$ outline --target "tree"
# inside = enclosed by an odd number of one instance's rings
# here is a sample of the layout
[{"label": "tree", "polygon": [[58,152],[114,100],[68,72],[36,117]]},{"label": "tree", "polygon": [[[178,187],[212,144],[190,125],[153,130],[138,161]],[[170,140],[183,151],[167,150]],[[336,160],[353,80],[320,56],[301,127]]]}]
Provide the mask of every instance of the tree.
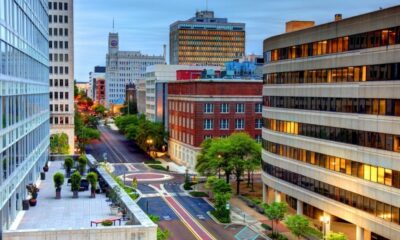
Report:
[{"label": "tree", "polygon": [[51,135],[50,140],[50,150],[52,154],[60,154],[64,155],[69,153],[68,135],[64,133],[60,133],[62,134],[55,134]]},{"label": "tree", "polygon": [[308,218],[302,215],[289,215],[284,222],[286,226],[291,232],[294,235],[299,239],[301,238],[299,237],[315,236],[320,238],[322,234],[317,230],[311,227]]},{"label": "tree", "polygon": [[103,104],[99,104],[97,105],[93,108],[93,109],[97,115],[105,116],[104,115],[104,114],[106,110],[105,106],[101,105]]},{"label": "tree", "polygon": [[272,223],[272,232],[274,232],[274,223],[278,223],[278,222],[283,220],[288,209],[287,206],[287,204],[283,202],[274,202],[274,203],[264,206],[265,214]]},{"label": "tree", "polygon": [[223,172],[228,183],[232,174],[236,176],[236,194],[240,194],[240,184],[241,178],[246,170],[248,171],[252,171],[261,165],[261,148],[259,144],[246,133],[235,133],[227,138],[216,138],[203,142],[202,146],[203,148],[197,158],[196,170],[204,175],[216,175],[220,176],[221,172]]},{"label": "tree", "polygon": [[347,236],[344,233],[336,232],[331,231],[327,236],[327,240],[348,240]]},{"label": "tree", "polygon": [[225,222],[230,222],[230,210],[226,207],[231,197],[231,188],[230,184],[225,181],[214,176],[208,178],[206,183],[206,187],[212,191],[214,198],[215,202],[214,207],[215,207],[215,211],[213,213],[220,221]]}]

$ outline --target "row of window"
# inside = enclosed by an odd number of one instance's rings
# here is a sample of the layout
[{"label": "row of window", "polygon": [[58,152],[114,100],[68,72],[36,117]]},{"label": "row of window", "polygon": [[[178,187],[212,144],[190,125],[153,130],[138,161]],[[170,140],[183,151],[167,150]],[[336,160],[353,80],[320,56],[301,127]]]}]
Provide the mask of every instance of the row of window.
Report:
[{"label": "row of window", "polygon": [[400,136],[397,135],[358,130],[332,127],[310,124],[269,119],[265,119],[265,127],[270,130],[296,135],[300,135],[310,137],[328,140],[338,142],[356,145],[366,147],[380,149],[389,151],[400,152]]},{"label": "row of window", "polygon": [[68,23],[68,16],[66,15],[64,16],[60,15],[49,15],[49,23]]},{"label": "row of window", "polygon": [[[392,45],[400,43],[400,27],[393,27],[395,28],[384,29],[363,33],[326,40],[319,41],[277,49],[272,50],[265,53],[266,62],[276,61],[288,59],[292,59],[331,54],[361,49]],[[269,47],[266,44],[265,47]]]},{"label": "row of window", "polygon": [[183,35],[190,35],[197,36],[195,35],[219,36],[243,36],[246,34],[242,31],[224,31],[218,30],[220,31],[210,30],[202,30],[196,29],[198,30],[192,30],[180,29],[179,32],[180,33]]},{"label": "row of window", "polygon": [[48,9],[51,10],[63,10],[67,11],[68,9],[68,3],[64,2],[66,3],[58,2],[49,2],[48,5]]},{"label": "row of window", "polygon": [[55,117],[51,116],[50,119],[50,124],[59,125],[66,125],[70,124],[70,122],[69,117]]},{"label": "row of window", "polygon": [[[206,140],[216,138],[226,138],[230,136],[228,135],[222,135],[218,136],[208,135],[204,135],[203,138],[203,140]],[[260,135],[255,135],[255,138],[254,138],[257,143],[261,143],[262,139],[262,136]]]},{"label": "row of window", "polygon": [[69,74],[69,67],[65,66],[67,67],[57,66],[50,66],[49,69],[49,73],[52,74]]},{"label": "row of window", "polygon": [[18,123],[27,119],[37,114],[44,113],[42,112],[48,111],[48,106],[49,102],[47,96],[43,94],[41,95],[38,94],[34,95],[26,95],[8,96],[4,96],[0,97],[0,114],[2,121],[1,125],[3,129]]},{"label": "row of window", "polygon": [[[8,44],[0,40],[0,74],[21,78],[27,79],[38,82],[47,82],[48,76],[48,71],[47,66],[38,61],[30,56]],[[46,55],[47,57],[48,48],[46,51]]]},{"label": "row of window", "polygon": [[50,104],[50,112],[69,112],[69,105],[67,104]]},{"label": "row of window", "polygon": [[[221,103],[223,104],[219,104],[219,112],[222,113],[230,113],[230,104],[226,103]],[[205,103],[203,109],[204,109],[204,113],[214,113],[215,104],[209,103]],[[245,113],[245,104],[243,103],[237,103],[235,106],[235,112],[238,113]],[[254,105],[254,109],[255,113],[262,113],[262,105],[261,103],[257,103]]]},{"label": "row of window", "polygon": [[396,116],[400,116],[400,99],[376,99],[354,98],[328,98],[306,97],[286,97],[275,96],[271,97],[264,97],[264,104],[266,107],[283,108],[293,109],[310,110],[319,111],[342,112],[346,113],[369,114],[377,115]]},{"label": "row of window", "polygon": [[52,48],[57,49],[68,49],[69,47],[68,41],[49,41],[49,48],[52,49]]},{"label": "row of window", "polygon": [[65,87],[63,86],[68,87],[69,85],[69,80],[67,79],[50,79],[49,82],[50,87],[54,87],[52,86],[56,87],[60,86],[61,87]]},{"label": "row of window", "polygon": [[320,83],[352,82],[373,81],[400,80],[400,63],[393,63],[387,64],[361,66],[356,66],[340,68],[328,69],[311,70],[287,72],[264,74],[264,84],[287,84]]},{"label": "row of window", "polygon": [[69,56],[70,55],[66,54],[50,53],[49,56],[49,61],[52,62],[68,62],[69,60]]},{"label": "row of window", "polygon": [[293,147],[281,144],[279,144],[263,140],[262,144],[264,149],[269,152],[274,154],[299,161],[300,161],[327,169],[363,179],[369,181],[395,187],[396,188],[400,188],[400,171],[393,170],[371,165],[357,162],[350,160],[306,150]]},{"label": "row of window", "polygon": [[[0,182],[3,182],[18,169],[19,166],[35,151],[45,138],[47,138],[49,133],[49,122],[47,121],[34,129],[26,135],[20,139],[14,144],[0,153],[0,166],[2,170],[0,173],[2,176]],[[3,146],[5,145],[3,142]],[[3,139],[4,142],[4,136]]]},{"label": "row of window", "polygon": [[68,36],[68,28],[49,28],[49,36]]},{"label": "row of window", "polygon": [[[222,130],[227,130],[231,129],[230,126],[230,120],[228,119],[220,119],[219,122],[219,129]],[[245,120],[243,119],[235,119],[234,124],[234,129],[239,130],[241,130],[245,128]],[[204,130],[213,130],[214,128],[214,120],[212,119],[205,119],[204,122]],[[255,129],[261,129],[262,127],[262,119],[255,119]]]},{"label": "row of window", "polygon": [[384,220],[398,224],[400,224],[399,219],[399,208],[384,203],[371,198],[366,197],[343,189],[302,175],[297,173],[291,172],[263,162],[262,165],[263,171],[272,176],[312,192],[342,203],[355,208],[369,213]]},{"label": "row of window", "polygon": [[64,99],[68,100],[69,98],[69,92],[50,92],[49,95],[50,100],[56,99],[56,100],[60,99]]}]

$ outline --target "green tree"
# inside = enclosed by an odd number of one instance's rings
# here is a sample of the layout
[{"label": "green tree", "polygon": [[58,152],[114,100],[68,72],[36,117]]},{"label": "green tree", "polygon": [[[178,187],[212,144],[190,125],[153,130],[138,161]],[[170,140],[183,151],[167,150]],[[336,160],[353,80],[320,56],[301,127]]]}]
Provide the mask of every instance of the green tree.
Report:
[{"label": "green tree", "polygon": [[311,227],[308,218],[302,215],[291,215],[286,218],[284,222],[286,226],[291,232],[294,235],[299,239],[302,237],[312,236],[319,237],[319,239],[322,235],[319,231],[314,228]]},{"label": "green tree", "polygon": [[51,135],[50,140],[50,152],[53,154],[60,154],[64,155],[69,153],[68,135],[64,133],[60,133],[62,134],[55,134]]},{"label": "green tree", "polygon": [[100,104],[99,104],[97,105],[93,108],[93,109],[97,115],[99,115],[104,116],[106,109],[104,105]]},{"label": "green tree", "polygon": [[196,170],[204,175],[216,175],[220,176],[221,172],[223,172],[228,183],[232,174],[236,177],[236,194],[240,194],[240,184],[241,178],[246,170],[248,171],[252,171],[261,165],[261,146],[246,133],[235,133],[227,138],[217,138],[203,142],[202,146],[203,148],[197,158]]},{"label": "green tree", "polygon": [[[162,230],[162,229],[158,227],[157,230],[157,240],[165,240],[170,239],[168,238],[172,235],[171,234],[168,230]],[[160,219],[160,217],[155,215],[149,215],[149,217],[154,223],[158,224],[158,223]]]},{"label": "green tree", "polygon": [[287,206],[287,204],[283,202],[274,202],[273,204],[267,205],[264,206],[265,214],[272,223],[272,232],[274,232],[275,228],[275,226],[274,225],[283,220],[288,209]]},{"label": "green tree", "polygon": [[231,197],[231,188],[230,184],[225,181],[214,176],[210,177],[208,177],[206,184],[206,188],[210,189],[212,192],[214,197],[215,203],[214,207],[215,207],[214,215],[221,221],[224,222],[230,222],[230,210],[226,208],[227,205]]},{"label": "green tree", "polygon": [[206,183],[206,188],[210,189],[213,193],[218,193],[225,194],[229,193],[229,195],[232,191],[230,184],[226,183],[225,181],[214,176],[210,176],[212,177],[208,177]]},{"label": "green tree", "polygon": [[344,233],[336,232],[331,231],[327,236],[327,240],[348,240],[347,236]]}]

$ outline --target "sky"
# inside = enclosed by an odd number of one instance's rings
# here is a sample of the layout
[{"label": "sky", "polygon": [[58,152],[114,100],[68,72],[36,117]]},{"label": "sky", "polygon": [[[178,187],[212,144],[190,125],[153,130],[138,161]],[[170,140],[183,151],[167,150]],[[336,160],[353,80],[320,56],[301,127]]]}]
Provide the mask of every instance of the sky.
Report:
[{"label": "sky", "polygon": [[[90,72],[98,65],[105,66],[108,39],[108,33],[113,31],[113,18],[115,22],[115,31],[119,33],[120,45],[120,50],[133,51],[140,51],[145,54],[151,54],[161,55],[163,51],[163,44],[169,44],[169,25],[178,20],[186,20],[194,16],[196,11],[206,9],[206,0],[74,0],[74,10],[75,52],[75,79],[79,81],[88,81]],[[208,0],[208,9],[215,12],[216,17],[226,17],[231,22],[241,22],[246,23],[246,53],[262,54],[262,43],[265,38],[285,32],[285,22],[292,20],[311,20],[319,24],[332,21],[336,13],[341,13],[345,18],[369,12],[399,4],[399,0],[269,0]]]}]

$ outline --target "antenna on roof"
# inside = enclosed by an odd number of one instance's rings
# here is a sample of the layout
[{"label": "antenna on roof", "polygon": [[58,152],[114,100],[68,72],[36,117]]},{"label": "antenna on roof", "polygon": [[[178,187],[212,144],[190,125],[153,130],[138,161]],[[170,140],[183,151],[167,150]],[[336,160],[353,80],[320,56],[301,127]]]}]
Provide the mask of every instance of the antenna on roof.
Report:
[{"label": "antenna on roof", "polygon": [[115,32],[115,21],[113,17],[113,26],[112,24],[113,28],[113,32]]}]

